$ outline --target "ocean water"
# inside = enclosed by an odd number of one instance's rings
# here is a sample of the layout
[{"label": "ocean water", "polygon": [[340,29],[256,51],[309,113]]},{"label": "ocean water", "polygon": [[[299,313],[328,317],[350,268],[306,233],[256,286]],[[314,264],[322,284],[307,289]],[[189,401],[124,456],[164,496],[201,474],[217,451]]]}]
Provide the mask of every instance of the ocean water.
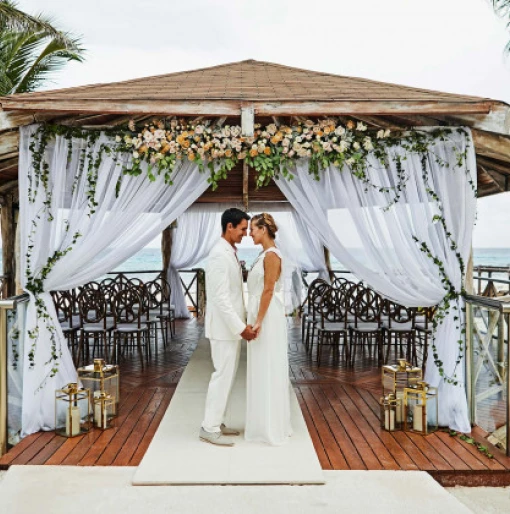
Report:
[{"label": "ocean water", "polygon": [[[133,256],[117,267],[114,271],[145,271],[160,270],[162,267],[162,260],[160,248],[145,248]],[[510,248],[474,248],[474,266],[483,265],[487,266],[510,267]],[[240,260],[244,260],[249,269],[260,252],[258,247],[245,248],[241,247],[238,254]],[[346,268],[332,257],[332,268],[336,270],[341,270]],[[193,267],[203,267],[206,262],[202,262]],[[1,252],[0,254],[0,263],[1,261]]]}]

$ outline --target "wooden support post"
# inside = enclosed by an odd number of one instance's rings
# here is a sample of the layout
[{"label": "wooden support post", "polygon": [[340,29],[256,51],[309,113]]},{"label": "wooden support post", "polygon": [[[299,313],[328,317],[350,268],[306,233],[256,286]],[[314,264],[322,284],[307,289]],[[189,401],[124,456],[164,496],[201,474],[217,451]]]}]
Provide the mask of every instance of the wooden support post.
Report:
[{"label": "wooden support post", "polygon": [[335,278],[335,276],[331,266],[331,262],[329,249],[323,246],[324,250],[324,256],[326,265],[330,279],[331,282],[333,282]]},{"label": "wooden support post", "polygon": [[13,206],[12,195],[8,193],[0,197],[1,211],[0,217],[1,221],[2,250],[4,283],[2,293],[3,298],[8,298],[14,294],[15,252],[15,231],[13,213]]},{"label": "wooden support post", "polygon": [[246,212],[247,210],[248,212],[249,204],[249,167],[245,160],[244,162],[243,160],[243,204]]},{"label": "wooden support post", "polygon": [[162,232],[161,245],[162,257],[163,275],[166,280],[168,274],[169,264],[170,266],[171,253],[173,237],[173,228],[176,226],[173,224],[168,227]]}]

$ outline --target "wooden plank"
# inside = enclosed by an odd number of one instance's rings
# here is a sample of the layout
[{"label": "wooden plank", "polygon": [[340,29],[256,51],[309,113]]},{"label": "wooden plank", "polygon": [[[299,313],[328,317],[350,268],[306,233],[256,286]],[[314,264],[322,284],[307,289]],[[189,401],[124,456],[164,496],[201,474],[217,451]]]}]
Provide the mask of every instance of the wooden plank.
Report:
[{"label": "wooden plank", "polygon": [[33,114],[22,112],[6,112],[0,109],[0,131],[16,128],[21,126],[28,125],[34,123],[35,119]]},{"label": "wooden plank", "polygon": [[[344,419],[339,419],[322,392],[320,386],[312,387],[308,388],[313,395],[319,407],[338,446],[341,450],[350,469],[355,470],[366,470],[367,466],[363,460],[357,446],[351,437],[360,442],[356,428],[354,434],[350,434],[347,429],[343,424]],[[375,465],[374,459],[367,458],[372,465]]]},{"label": "wooden plank", "polygon": [[[131,99],[127,100],[105,99],[72,99],[64,98],[43,100],[35,97],[30,98],[3,98],[1,104],[4,111],[16,110],[45,111],[84,114],[137,114],[191,116],[195,115],[210,116],[240,116],[240,109],[245,101],[235,99],[219,100],[187,100]],[[488,114],[495,102],[482,100],[478,101],[411,101],[402,100],[394,101],[355,101],[333,100],[323,101],[303,101],[287,100],[283,98],[279,101],[253,101],[255,114],[264,116],[285,116],[308,115],[312,116],[361,114],[382,115],[395,113],[416,114]]]},{"label": "wooden plank", "polygon": [[32,434],[24,438],[4,455],[0,459],[0,466],[7,466],[11,464],[13,460],[18,457],[33,444],[35,443],[38,438],[42,436],[44,432],[37,432],[39,433]]},{"label": "wooden plank", "polygon": [[367,469],[371,470],[392,469],[398,469],[398,465],[391,457],[387,451],[385,457],[388,457],[389,467],[385,466],[382,461],[379,451],[385,449],[378,438],[368,426],[365,419],[357,409],[348,409],[340,399],[335,394],[337,389],[341,389],[341,386],[321,386],[321,390],[339,420],[352,441]]},{"label": "wooden plank", "polygon": [[1,222],[0,222],[2,245],[2,255],[3,273],[6,277],[3,284],[3,298],[8,298],[14,294],[15,267],[15,229],[13,207],[13,199],[11,193],[6,193],[0,197],[1,210],[0,215]]},{"label": "wooden plank", "polygon": [[164,399],[165,391],[161,389],[157,389],[154,395],[144,410],[140,418],[138,419],[129,436],[126,440],[121,449],[113,461],[112,465],[119,466],[127,466],[133,455],[141,442],[145,436],[146,431]]},{"label": "wooden plank", "polygon": [[6,132],[0,134],[0,155],[5,154],[16,152],[19,150],[19,131],[10,131]]},{"label": "wooden plank", "polygon": [[36,439],[30,446],[11,462],[11,464],[16,465],[20,465],[29,463],[40,451],[44,449],[47,444],[55,437],[55,433],[53,430],[48,432],[43,432],[41,436]]},{"label": "wooden plank", "polygon": [[56,436],[64,439],[64,443],[46,460],[45,465],[61,465],[64,460],[69,456],[74,449],[81,441],[85,436],[81,436],[70,438],[66,438],[62,436]]},{"label": "wooden plank", "polygon": [[301,391],[299,387],[294,387],[300,407],[308,429],[313,444],[321,465],[322,469],[329,470],[334,469],[324,447],[307,405],[304,399]]},{"label": "wooden plank", "polygon": [[45,464],[48,459],[66,442],[66,438],[54,434],[54,437],[46,444],[44,448],[31,459],[27,464],[34,465],[41,465]]},{"label": "wooden plank", "polygon": [[352,400],[352,395],[348,394],[345,386],[338,386],[336,387],[324,387],[325,394],[330,396],[330,402],[335,409],[338,402],[343,405],[346,415],[349,415],[356,424],[355,429],[357,428],[363,435],[369,445],[373,450],[377,456],[383,468],[390,470],[398,470],[400,467],[393,456],[382,442],[379,436],[380,430],[376,433],[364,414]]},{"label": "wooden plank", "polygon": [[127,439],[136,424],[137,419],[141,416],[146,406],[151,400],[155,393],[155,390],[150,389],[146,389],[143,393],[142,397],[133,410],[132,415],[121,425],[96,463],[98,465],[111,465]]},{"label": "wooden plank", "polygon": [[151,421],[142,439],[128,464],[130,466],[138,466],[146,452],[166,411],[175,392],[175,389],[167,389],[157,411]]},{"label": "wooden plank", "polygon": [[339,447],[337,441],[331,431],[323,413],[311,391],[309,386],[307,387],[300,387],[300,389],[303,399],[306,404],[322,444],[327,454],[333,470],[348,470],[350,467],[347,462],[346,458]]}]

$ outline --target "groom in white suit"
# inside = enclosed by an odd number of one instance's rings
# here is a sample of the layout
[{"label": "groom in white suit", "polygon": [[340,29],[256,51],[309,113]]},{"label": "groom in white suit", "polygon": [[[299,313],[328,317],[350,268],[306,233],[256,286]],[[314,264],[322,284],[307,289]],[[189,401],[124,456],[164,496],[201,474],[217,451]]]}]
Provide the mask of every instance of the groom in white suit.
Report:
[{"label": "groom in white suit", "polygon": [[242,270],[237,255],[236,243],[240,243],[247,234],[249,216],[239,209],[231,208],[224,212],[221,219],[222,229],[222,236],[209,255],[206,267],[206,290],[207,304],[205,322],[205,335],[210,339],[212,359],[215,370],[211,377],[207,395],[204,418],[200,432],[200,440],[222,446],[233,446],[233,441],[226,436],[240,435],[238,431],[225,426],[224,417],[238,365],[242,339],[251,340],[257,337],[251,326],[246,324],[246,309],[244,300]]}]

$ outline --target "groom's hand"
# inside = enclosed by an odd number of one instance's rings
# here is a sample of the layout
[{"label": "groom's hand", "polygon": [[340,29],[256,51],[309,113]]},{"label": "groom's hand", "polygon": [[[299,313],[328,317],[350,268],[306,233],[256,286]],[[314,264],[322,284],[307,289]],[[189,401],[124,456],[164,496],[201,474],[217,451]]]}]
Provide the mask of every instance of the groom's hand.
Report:
[{"label": "groom's hand", "polygon": [[247,325],[243,332],[241,333],[241,337],[246,340],[250,341],[257,337],[257,333],[253,330],[252,325]]}]

